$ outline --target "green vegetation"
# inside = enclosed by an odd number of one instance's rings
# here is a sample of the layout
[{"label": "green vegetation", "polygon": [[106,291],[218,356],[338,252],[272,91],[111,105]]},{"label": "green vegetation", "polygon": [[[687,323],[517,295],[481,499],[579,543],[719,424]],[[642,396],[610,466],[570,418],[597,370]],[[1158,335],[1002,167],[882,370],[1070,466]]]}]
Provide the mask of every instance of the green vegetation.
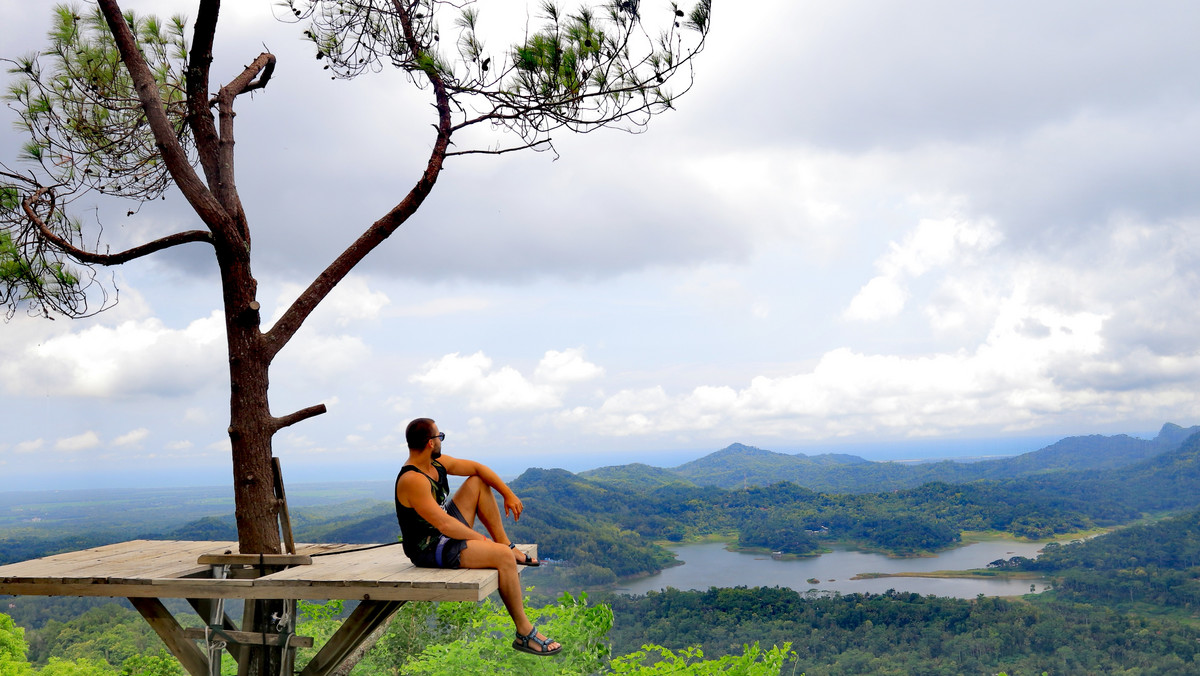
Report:
[{"label": "green vegetation", "polygon": [[1146,605],[1184,610],[1190,614],[1200,608],[1200,510],[1161,521],[1125,528],[1108,535],[1064,545],[1049,545],[1037,560],[1012,561],[1013,567],[1042,573],[1053,579],[1057,597],[1067,600],[1142,608]]},{"label": "green vegetation", "polygon": [[[629,654],[612,657],[607,634],[612,626],[612,612],[607,606],[588,604],[586,596],[563,595],[558,602],[528,611],[544,633],[564,643],[563,654],[550,661],[511,650],[512,622],[499,603],[411,603],[403,607],[374,648],[353,670],[354,676],[455,675],[510,673],[543,674],[709,674],[728,673],[775,676],[790,653],[786,645],[765,650],[754,644],[707,661],[698,647],[678,650],[647,643]],[[51,622],[38,631],[27,632],[0,613],[0,676],[184,676],[184,670],[167,653],[137,613],[110,603],[67,622]],[[323,641],[337,630],[344,608],[340,601],[327,604],[302,603],[299,633]],[[316,649],[305,649],[296,656],[298,671],[315,655]],[[236,674],[236,667],[228,659],[221,673]]]},{"label": "green vegetation", "polygon": [[9,616],[0,613],[0,676],[186,676],[186,672],[166,650],[158,638],[136,612],[111,604],[91,610],[67,622],[51,621],[41,630],[30,632],[14,624]]},{"label": "green vegetation", "polygon": [[822,595],[777,588],[716,588],[703,592],[668,591],[635,597],[604,596],[614,613],[613,650],[619,652],[646,641],[668,646],[700,646],[706,655],[718,656],[751,640],[767,646],[789,644],[796,657],[785,664],[782,673],[839,674],[996,674],[999,670],[1011,674],[1195,674],[1200,647],[1200,630],[1174,621],[1117,613],[1105,607],[1081,604],[987,598],[964,600],[895,592],[875,595]]},{"label": "green vegetation", "polygon": [[[876,493],[823,494],[788,482],[736,490],[654,480],[655,472],[643,471],[639,488],[592,480],[560,470],[530,470],[511,484],[526,501],[526,516],[511,528],[516,539],[539,543],[542,557],[564,563],[529,571],[538,626],[570,648],[563,657],[545,661],[511,651],[511,623],[499,604],[408,603],[354,673],[359,676],[454,673],[588,673],[1037,674],[1041,673],[1184,674],[1200,670],[1200,442],[1200,435],[1168,451],[1118,470],[1046,473],[1019,479],[952,484],[936,482],[910,489]],[[740,545],[806,553],[846,540],[890,552],[915,553],[990,534],[1099,533],[1102,525],[1114,532],[1065,544],[1050,544],[1035,562],[1018,557],[994,561],[983,574],[1000,576],[1041,575],[1050,578],[1054,590],[1022,599],[952,599],[906,593],[840,595],[772,588],[711,589],[706,592],[669,591],[634,597],[604,594],[600,606],[570,595],[547,599],[562,588],[602,587],[623,576],[670,564],[663,542],[719,537],[736,538]],[[139,674],[177,676],[181,673],[135,611],[113,604],[98,608],[88,599],[29,599],[7,602],[18,625],[0,619],[0,676]],[[396,536],[391,504],[355,497],[340,504],[318,504],[294,510],[298,536],[352,541],[386,541]],[[51,545],[69,549],[95,538],[129,539],[119,531],[81,535],[69,527],[71,510],[46,507],[43,514],[57,514],[56,538],[32,538],[11,528],[5,535],[12,551],[27,552]],[[336,603],[305,605],[301,634],[322,639],[332,634],[347,609]],[[227,516],[212,515],[175,525],[142,523],[161,536],[219,536],[231,528]]]}]

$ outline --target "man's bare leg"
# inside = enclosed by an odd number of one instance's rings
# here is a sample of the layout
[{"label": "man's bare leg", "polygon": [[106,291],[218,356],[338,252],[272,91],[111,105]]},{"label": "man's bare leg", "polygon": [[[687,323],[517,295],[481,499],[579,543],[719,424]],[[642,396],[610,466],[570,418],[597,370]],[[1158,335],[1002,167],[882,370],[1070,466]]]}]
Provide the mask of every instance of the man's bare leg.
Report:
[{"label": "man's bare leg", "polygon": [[[461,553],[459,563],[462,568],[477,569],[495,568],[499,574],[498,589],[502,600],[515,625],[516,632],[520,635],[528,635],[534,626],[527,616],[523,605],[521,584],[516,562],[506,544],[474,540],[468,542]],[[530,641],[530,646],[537,650],[542,650],[542,645]],[[553,641],[547,649],[552,650],[560,644]],[[539,632],[538,637],[547,638]]]},{"label": "man's bare leg", "polygon": [[[505,546],[511,543],[504,529],[499,505],[492,490],[479,477],[473,476],[467,479],[455,493],[453,500],[469,526],[474,528],[476,515],[494,541]],[[525,554],[517,550],[511,548],[510,553],[515,561],[525,561]]]}]

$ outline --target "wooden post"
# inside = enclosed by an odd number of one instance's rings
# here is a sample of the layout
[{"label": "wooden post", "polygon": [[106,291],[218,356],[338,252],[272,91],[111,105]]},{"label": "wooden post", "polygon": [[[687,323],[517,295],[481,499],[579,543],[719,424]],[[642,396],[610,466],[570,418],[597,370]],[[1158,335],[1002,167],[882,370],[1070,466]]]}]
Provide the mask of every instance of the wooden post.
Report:
[{"label": "wooden post", "polygon": [[[243,606],[243,616],[242,621],[244,630],[250,633],[254,628],[254,618],[257,611],[257,600],[253,599],[245,599]],[[246,649],[238,662],[239,667],[238,672],[238,676],[249,676],[250,672],[252,650]]]},{"label": "wooden post", "polygon": [[280,458],[273,456],[272,463],[274,482],[274,491],[278,506],[278,516],[281,529],[282,539],[289,554],[295,554],[295,547],[288,509],[284,484],[282,478]]},{"label": "wooden post", "polygon": [[[219,625],[223,627],[225,615],[224,610],[224,599],[218,598],[213,602],[210,615],[207,619],[208,629],[206,633],[206,640],[208,651],[209,672],[210,676],[221,676],[221,651],[229,643],[223,639],[214,640],[211,629]],[[228,575],[229,565],[213,565],[212,570],[212,579],[225,579]]]}]

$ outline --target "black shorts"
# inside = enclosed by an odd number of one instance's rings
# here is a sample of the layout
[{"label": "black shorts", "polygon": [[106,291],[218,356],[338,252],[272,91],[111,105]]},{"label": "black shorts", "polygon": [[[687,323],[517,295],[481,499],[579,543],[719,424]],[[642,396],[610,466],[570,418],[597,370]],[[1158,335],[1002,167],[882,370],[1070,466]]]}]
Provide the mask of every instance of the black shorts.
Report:
[{"label": "black shorts", "polygon": [[[443,535],[437,540],[435,545],[416,553],[410,558],[415,566],[422,567],[456,569],[460,567],[460,556],[462,551],[466,546],[466,541],[452,538]],[[457,519],[465,525],[469,525],[452,499],[446,506],[446,512]]]}]

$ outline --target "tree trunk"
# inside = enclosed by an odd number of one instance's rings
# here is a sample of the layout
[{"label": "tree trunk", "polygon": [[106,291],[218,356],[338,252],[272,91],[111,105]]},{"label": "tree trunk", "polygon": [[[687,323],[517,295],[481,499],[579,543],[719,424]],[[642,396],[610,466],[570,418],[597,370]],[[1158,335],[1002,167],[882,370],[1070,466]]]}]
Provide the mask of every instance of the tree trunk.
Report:
[{"label": "tree trunk", "polygon": [[248,251],[224,257],[221,265],[230,374],[230,424],[228,430],[232,451],[235,512],[241,553],[281,554],[281,546],[273,484],[272,455],[272,436],[276,430],[268,399],[270,359],[265,354],[260,326],[259,306],[255,298],[257,285],[250,272]]},{"label": "tree trunk", "polygon": [[[272,438],[278,427],[271,413],[268,395],[270,358],[264,347],[259,306],[256,300],[256,283],[250,271],[248,250],[235,246],[217,250],[221,265],[230,376],[230,424],[228,430],[232,451],[235,510],[240,553],[282,554],[272,462]],[[250,646],[243,654],[244,664],[239,665],[239,675],[262,676],[277,674],[284,657],[282,648],[271,646]],[[246,603],[244,626],[250,632],[273,633],[285,608],[282,600],[260,600]]]}]

